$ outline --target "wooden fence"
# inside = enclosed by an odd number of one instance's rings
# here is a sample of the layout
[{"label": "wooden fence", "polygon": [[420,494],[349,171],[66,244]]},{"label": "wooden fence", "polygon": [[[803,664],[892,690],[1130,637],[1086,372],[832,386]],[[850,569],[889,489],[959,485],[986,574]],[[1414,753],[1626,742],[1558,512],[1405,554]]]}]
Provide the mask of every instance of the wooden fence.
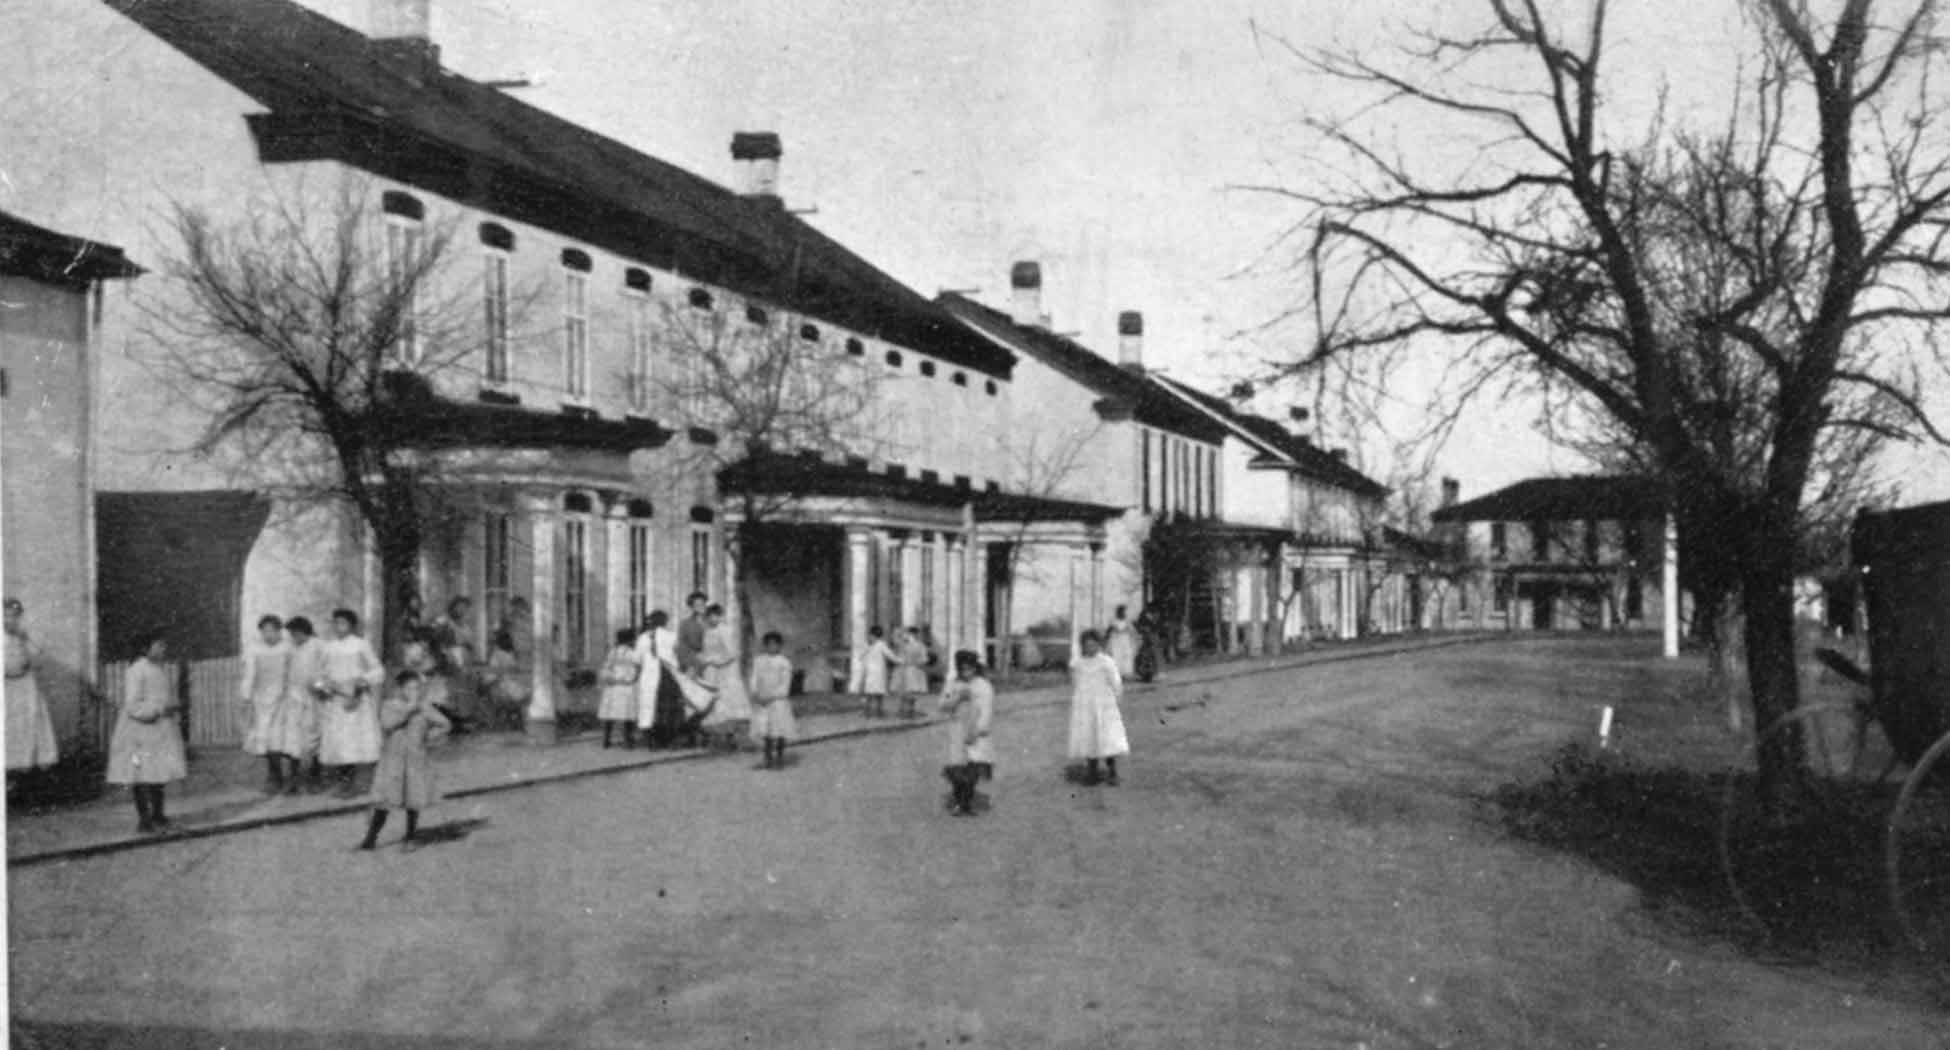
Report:
[{"label": "wooden fence", "polygon": [[[244,737],[248,704],[237,697],[242,675],[243,657],[221,658],[176,662],[179,696],[185,701],[185,738],[191,746],[227,747],[240,745]],[[123,695],[130,661],[102,664],[97,682],[100,695],[109,700],[98,708],[91,744],[106,749]]]}]

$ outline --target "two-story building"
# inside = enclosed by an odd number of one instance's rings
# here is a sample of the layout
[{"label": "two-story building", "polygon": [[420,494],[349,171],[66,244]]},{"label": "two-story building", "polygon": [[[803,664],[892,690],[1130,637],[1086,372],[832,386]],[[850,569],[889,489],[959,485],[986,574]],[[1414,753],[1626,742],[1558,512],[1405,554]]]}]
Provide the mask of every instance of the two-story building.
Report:
[{"label": "two-story building", "polygon": [[1657,484],[1643,479],[1608,476],[1530,478],[1474,499],[1442,507],[1431,516],[1439,526],[1460,526],[1462,554],[1471,570],[1465,584],[1462,618],[1471,626],[1527,630],[1654,629],[1664,625],[1665,593],[1668,561],[1678,555],[1666,542],[1665,505]]},{"label": "two-story building", "polygon": [[[809,673],[863,636],[868,625],[930,624],[943,644],[974,644],[989,629],[990,543],[1024,520],[1061,523],[1054,541],[1087,558],[1112,508],[1015,491],[993,443],[1011,416],[1015,357],[784,209],[776,186],[783,145],[774,134],[739,134],[731,145],[746,184],[735,192],[444,69],[428,32],[428,0],[376,0],[370,36],[285,0],[54,0],[16,27],[3,122],[23,134],[12,199],[37,218],[92,217],[147,258],[181,259],[170,216],[194,208],[221,227],[288,210],[326,214],[351,198],[370,220],[374,257],[397,261],[440,243],[446,260],[411,310],[453,307],[447,346],[400,342],[401,393],[387,422],[405,425],[441,508],[422,550],[416,586],[431,615],[455,596],[470,596],[479,643],[507,624],[534,666],[533,721],[550,722],[565,670],[599,661],[610,632],[699,589],[729,605],[745,589],[759,630],[782,630]],[[877,405],[849,450],[768,449],[748,462],[697,453],[737,438],[682,384],[684,332],[742,326],[876,372]],[[195,412],[154,352],[156,304],[119,296],[104,310],[102,489],[133,491],[277,488],[236,464],[184,452],[209,418]],[[334,606],[381,613],[379,563],[366,531],[340,507],[282,502],[242,559],[238,633],[265,612],[323,619]],[[747,532],[723,488],[783,495],[764,527]],[[179,294],[166,280],[144,294]]]}]

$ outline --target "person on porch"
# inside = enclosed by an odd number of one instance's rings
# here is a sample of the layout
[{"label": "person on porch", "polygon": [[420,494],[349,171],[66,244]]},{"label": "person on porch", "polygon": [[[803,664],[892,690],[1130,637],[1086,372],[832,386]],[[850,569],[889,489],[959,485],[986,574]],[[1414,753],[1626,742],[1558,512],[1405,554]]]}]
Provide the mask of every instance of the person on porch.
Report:
[{"label": "person on porch", "polygon": [[689,614],[677,629],[677,651],[678,659],[675,665],[680,671],[693,676],[701,676],[706,633],[709,628],[706,618],[710,603],[707,595],[702,592],[693,592],[685,599]]}]

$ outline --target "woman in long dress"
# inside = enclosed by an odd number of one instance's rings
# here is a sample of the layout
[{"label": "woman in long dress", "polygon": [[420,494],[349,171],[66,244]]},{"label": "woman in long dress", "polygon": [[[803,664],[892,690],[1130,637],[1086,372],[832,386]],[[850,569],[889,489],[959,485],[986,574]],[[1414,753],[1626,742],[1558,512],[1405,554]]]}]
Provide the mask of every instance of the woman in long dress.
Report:
[{"label": "woman in long dress", "polygon": [[705,725],[729,727],[736,723],[749,724],[752,712],[734,630],[726,621],[723,606],[712,604],[706,610],[706,629],[699,661],[702,668],[701,680],[716,691],[716,702],[703,721]]},{"label": "woman in long dress", "polygon": [[909,627],[901,636],[896,654],[898,662],[895,668],[891,690],[900,697],[900,717],[912,719],[917,715],[916,707],[919,696],[928,691],[927,668],[929,653],[918,627]]},{"label": "woman in long dress", "polygon": [[286,622],[285,629],[290,644],[290,661],[285,717],[278,719],[275,732],[277,746],[292,758],[291,771],[286,782],[286,794],[296,794],[307,787],[297,772],[304,763],[311,762],[309,790],[316,792],[324,786],[319,758],[322,739],[321,720],[324,706],[331,701],[330,694],[320,688],[328,679],[325,646],[318,638],[310,619],[297,615]]},{"label": "woman in long dress", "polygon": [[379,761],[382,739],[378,710],[378,690],[384,679],[384,669],[366,639],[358,634],[359,618],[351,609],[337,609],[332,616],[334,638],[323,643],[326,686],[332,701],[322,705],[320,762],[336,768],[340,797],[357,797],[356,777],[357,767]]},{"label": "woman in long dress", "polygon": [[246,753],[265,757],[266,777],[263,790],[266,795],[283,793],[286,785],[285,751],[279,739],[279,721],[284,716],[289,692],[292,651],[285,641],[285,625],[276,615],[265,615],[258,622],[259,639],[250,646],[243,659],[243,675],[238,688],[239,699],[245,704],[249,725],[242,746]]},{"label": "woman in long dress", "polygon": [[130,666],[125,680],[124,695],[112,736],[106,778],[107,783],[130,786],[138,815],[138,832],[147,833],[165,830],[170,824],[164,812],[164,785],[187,776],[187,764],[178,716],[180,708],[172,666],[167,663],[167,645],[161,635],[153,633],[141,639],[141,657]]},{"label": "woman in long dress", "polygon": [[952,788],[952,813],[957,816],[975,816],[976,786],[979,780],[992,778],[995,754],[991,734],[994,698],[992,685],[987,679],[978,656],[973,651],[961,650],[954,657],[955,678],[945,686],[941,701],[942,712],[947,718],[947,760],[943,771]]},{"label": "woman in long dress", "polygon": [[1137,655],[1139,647],[1136,628],[1127,618],[1126,606],[1118,605],[1112,622],[1106,630],[1106,648],[1120,675],[1127,679],[1135,676]]},{"label": "woman in long dress", "polygon": [[1089,783],[1099,783],[1098,763],[1101,759],[1107,767],[1107,783],[1118,784],[1117,757],[1129,754],[1129,745],[1119,706],[1123,681],[1115,663],[1101,648],[1095,631],[1086,631],[1080,638],[1081,653],[1070,665],[1073,689],[1068,751],[1071,760],[1082,759],[1087,763],[1086,778]]},{"label": "woman in long dress", "polygon": [[685,728],[689,720],[677,665],[677,635],[669,626],[669,614],[662,610],[655,610],[647,617],[645,628],[637,639],[636,652],[641,670],[637,679],[637,726],[646,733],[651,747],[669,746]]},{"label": "woman in long dress", "polygon": [[6,771],[10,773],[53,766],[59,758],[50,715],[38,687],[37,671],[38,653],[24,626],[24,604],[16,598],[7,598],[4,605],[5,723]]}]

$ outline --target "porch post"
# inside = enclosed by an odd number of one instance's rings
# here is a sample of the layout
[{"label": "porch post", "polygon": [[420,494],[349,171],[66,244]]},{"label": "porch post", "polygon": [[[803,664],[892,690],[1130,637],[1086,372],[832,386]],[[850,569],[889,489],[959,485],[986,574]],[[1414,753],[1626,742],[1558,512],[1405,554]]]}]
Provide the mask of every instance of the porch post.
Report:
[{"label": "porch post", "polygon": [[1678,534],[1675,515],[1669,512],[1665,515],[1661,584],[1663,655],[1665,659],[1676,659],[1679,654],[1679,623]]},{"label": "porch post", "polygon": [[985,648],[988,615],[989,587],[988,545],[971,533],[970,582],[967,622],[965,626],[965,647],[988,660]]},{"label": "porch post", "polygon": [[1080,599],[1079,578],[1082,574],[1081,567],[1083,552],[1072,546],[1067,561],[1068,589],[1068,611],[1070,623],[1069,638],[1070,652],[1073,658],[1079,650],[1081,633],[1083,626],[1081,622],[1084,606]]},{"label": "porch post", "polygon": [[938,530],[933,533],[929,556],[932,567],[928,604],[924,618],[936,640],[943,638],[948,614],[948,533]]},{"label": "porch post", "polygon": [[[943,562],[945,578],[946,611],[938,638],[951,650],[962,647],[965,612],[965,556],[967,541],[965,536],[949,538],[944,535],[945,551]],[[944,663],[951,656],[951,652],[943,655]]]},{"label": "porch post", "polygon": [[865,528],[847,528],[846,533],[847,563],[846,599],[848,608],[848,633],[847,642],[849,649],[856,650],[865,645],[869,623],[869,585],[871,576],[869,560],[872,554],[871,535]]},{"label": "porch post", "polygon": [[1090,626],[1094,629],[1100,629],[1105,622],[1103,611],[1103,544],[1093,543],[1089,549],[1089,614]]},{"label": "porch post", "polygon": [[921,539],[910,531],[896,542],[895,557],[898,561],[901,585],[896,612],[901,630],[917,625],[921,614],[919,568]]},{"label": "porch post", "polygon": [[604,527],[604,552],[606,560],[606,624],[602,639],[604,652],[612,645],[615,632],[624,627],[637,628],[636,624],[630,622],[628,603],[628,583],[629,539],[626,501],[619,497],[612,500],[605,508]]},{"label": "porch post", "polygon": [[528,520],[532,555],[530,605],[532,677],[532,696],[526,715],[531,742],[554,742],[556,712],[553,693],[555,649],[554,638],[554,620],[556,609],[556,558],[557,502],[549,495],[529,493],[522,496],[521,507]]}]

